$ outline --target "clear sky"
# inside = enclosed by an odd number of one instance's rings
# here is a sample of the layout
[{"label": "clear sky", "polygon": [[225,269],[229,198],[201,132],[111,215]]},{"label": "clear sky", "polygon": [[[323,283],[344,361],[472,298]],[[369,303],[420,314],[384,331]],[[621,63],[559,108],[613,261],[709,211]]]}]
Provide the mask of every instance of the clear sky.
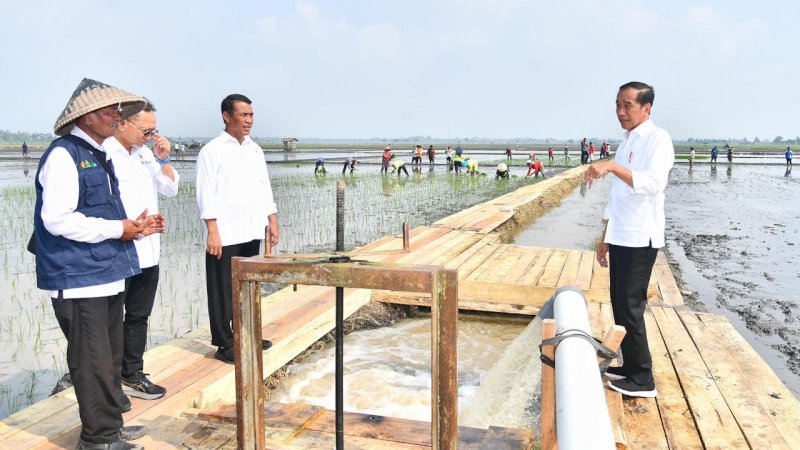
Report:
[{"label": "clear sky", "polygon": [[635,79],[656,86],[653,120],[676,137],[791,138],[800,135],[800,59],[798,55],[800,3],[793,1],[763,1],[508,0],[429,0],[383,1],[353,0],[245,1],[202,0],[121,2],[92,0],[0,0],[0,104],[0,129],[15,131],[49,131],[78,82],[85,76],[149,97],[159,109],[159,128],[167,135],[215,136],[221,128],[219,103],[226,94],[237,92],[251,97],[256,115],[254,136],[358,138],[430,135],[435,137],[544,138],[619,137],[621,131],[613,111],[618,85]]}]

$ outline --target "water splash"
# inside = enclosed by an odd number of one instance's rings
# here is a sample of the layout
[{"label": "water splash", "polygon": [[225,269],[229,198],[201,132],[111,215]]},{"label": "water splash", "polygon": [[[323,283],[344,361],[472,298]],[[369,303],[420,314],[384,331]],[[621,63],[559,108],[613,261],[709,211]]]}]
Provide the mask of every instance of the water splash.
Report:
[{"label": "water splash", "polygon": [[537,429],[539,421],[539,402],[541,391],[541,365],[538,345],[541,340],[542,328],[542,320],[537,316],[509,346],[497,362],[486,375],[476,392],[459,407],[459,425],[480,428],[487,428],[493,426],[528,429]]}]

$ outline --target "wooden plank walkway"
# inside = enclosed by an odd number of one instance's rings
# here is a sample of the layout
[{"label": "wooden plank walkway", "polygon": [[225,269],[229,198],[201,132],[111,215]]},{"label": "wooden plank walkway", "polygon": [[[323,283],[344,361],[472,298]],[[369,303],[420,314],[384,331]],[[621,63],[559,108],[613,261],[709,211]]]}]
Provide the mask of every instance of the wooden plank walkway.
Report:
[{"label": "wooden plank walkway", "polygon": [[[800,403],[724,317],[687,310],[665,257],[659,252],[648,292],[649,307],[646,318],[659,398],[629,400],[609,391],[607,397],[620,448],[800,448]],[[405,264],[439,264],[459,270],[459,308],[533,315],[559,286],[573,284],[583,289],[589,301],[590,322],[595,336],[601,339],[613,321],[608,298],[608,271],[598,265],[593,252],[502,244],[504,227],[521,211],[581,176],[585,168],[579,168],[450,216],[427,227],[411,230],[411,252],[385,253],[402,249],[402,238],[389,235],[357,250],[383,253],[358,259]],[[233,367],[215,360],[207,329],[201,329],[145,353],[145,365],[153,381],[166,387],[168,395],[156,401],[132,400],[134,410],[124,415],[126,423],[148,425],[149,435],[136,442],[150,449],[173,448],[235,448],[235,429],[229,426],[231,404],[235,403]],[[268,376],[334,328],[334,298],[332,288],[299,285],[296,292],[290,286],[262,300],[263,336],[274,341],[274,348],[264,354],[264,377]],[[0,421],[0,448],[74,448],[80,426],[73,390],[67,390]],[[313,406],[269,404],[268,429],[271,448],[330,448],[334,438],[328,421],[332,413]],[[348,448],[430,448],[430,424],[348,413]],[[524,430],[481,429],[460,429],[460,448],[529,448],[532,435]],[[416,294],[361,290],[346,290],[346,316],[372,300],[423,305],[430,300]]]}]

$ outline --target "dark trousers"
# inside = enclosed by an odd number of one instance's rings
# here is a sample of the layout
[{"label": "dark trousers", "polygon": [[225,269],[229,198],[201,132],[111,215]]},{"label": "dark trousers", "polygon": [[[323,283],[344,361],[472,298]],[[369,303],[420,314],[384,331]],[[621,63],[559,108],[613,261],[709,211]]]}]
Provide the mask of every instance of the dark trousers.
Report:
[{"label": "dark trousers", "polygon": [[206,252],[206,266],[207,288],[209,318],[212,338],[212,345],[225,348],[232,348],[234,344],[233,332],[231,323],[232,319],[232,257],[248,257],[257,255],[260,250],[260,240],[254,240],[249,242],[222,247],[222,255],[220,259]]},{"label": "dark trousers", "polygon": [[147,341],[148,321],[153,307],[159,279],[159,265],[142,269],[142,273],[126,279],[127,286],[124,302],[124,315],[123,332],[124,340],[122,370],[122,376],[127,378],[139,371],[143,370],[143,355]]},{"label": "dark trousers", "polygon": [[626,376],[639,385],[653,386],[652,363],[647,339],[644,315],[647,299],[647,290],[652,270],[658,250],[649,246],[637,248],[609,245],[610,259],[610,295],[615,323],[625,327],[626,334],[621,344],[623,359],[623,370]]},{"label": "dark trousers", "polygon": [[119,438],[118,431],[123,423],[121,412],[120,395],[123,332],[122,321],[123,293],[107,297],[72,299],[51,299],[56,318],[67,340],[67,363],[79,406],[79,412],[82,426],[80,438],[87,442],[100,444],[116,442]]}]

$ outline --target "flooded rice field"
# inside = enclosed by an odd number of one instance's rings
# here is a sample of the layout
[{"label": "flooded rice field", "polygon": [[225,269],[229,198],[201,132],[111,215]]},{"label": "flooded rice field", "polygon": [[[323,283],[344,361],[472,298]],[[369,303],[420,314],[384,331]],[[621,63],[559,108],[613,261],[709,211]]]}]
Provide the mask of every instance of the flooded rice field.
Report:
[{"label": "flooded rice field", "polygon": [[[65,355],[66,342],[55,320],[47,294],[35,287],[34,258],[24,250],[32,229],[36,160],[21,161],[0,161],[0,293],[0,419],[48,395],[59,377],[66,372]],[[493,176],[450,175],[442,164],[430,167],[426,164],[420,170],[412,169],[409,177],[379,176],[379,165],[366,165],[346,177],[346,247],[350,248],[367,243],[386,235],[400,233],[402,221],[413,227],[430,223],[460,210],[539,180],[517,176],[507,180],[496,181]],[[162,241],[161,278],[153,312],[149,322],[148,349],[207,324],[204,261],[205,244],[204,227],[196,210],[194,184],[194,162],[175,162],[182,177],[180,192],[176,198],[162,200],[160,206],[168,221],[168,230]],[[333,165],[326,176],[313,176],[313,165],[299,164],[270,164],[270,173],[281,225],[281,244],[274,250],[278,252],[331,251],[334,247],[335,185],[342,165]]]}]

